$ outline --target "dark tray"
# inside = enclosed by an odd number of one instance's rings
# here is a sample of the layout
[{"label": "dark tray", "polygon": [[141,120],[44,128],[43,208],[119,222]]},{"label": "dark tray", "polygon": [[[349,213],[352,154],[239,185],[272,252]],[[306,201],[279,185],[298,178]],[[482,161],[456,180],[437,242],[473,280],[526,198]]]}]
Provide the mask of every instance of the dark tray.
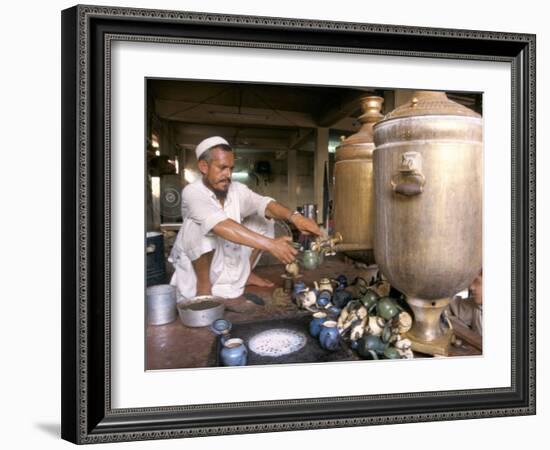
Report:
[{"label": "dark tray", "polygon": [[[341,342],[337,350],[330,352],[321,347],[318,340],[312,337],[309,333],[309,322],[312,320],[310,316],[295,318],[275,319],[238,323],[234,324],[230,334],[231,338],[242,338],[248,349],[248,340],[259,333],[270,329],[279,328],[289,329],[301,332],[305,334],[307,340],[305,346],[301,349],[291,354],[278,357],[271,357],[261,356],[253,352],[249,348],[247,361],[247,365],[283,364],[296,363],[310,363],[344,361],[353,361],[359,359],[352,351],[345,342]],[[218,338],[212,348],[213,355],[208,359],[215,361],[218,366],[222,365],[220,359],[221,344]]]}]

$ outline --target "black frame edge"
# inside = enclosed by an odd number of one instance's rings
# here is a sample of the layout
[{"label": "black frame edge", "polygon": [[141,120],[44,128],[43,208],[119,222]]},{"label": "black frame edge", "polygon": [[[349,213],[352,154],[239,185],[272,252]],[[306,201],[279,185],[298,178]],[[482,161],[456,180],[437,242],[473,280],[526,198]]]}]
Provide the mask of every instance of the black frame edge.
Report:
[{"label": "black frame edge", "polygon": [[61,12],[61,91],[62,95],[61,104],[61,187],[62,191],[61,208],[62,261],[61,266],[61,298],[62,302],[61,333],[61,437],[74,443],[78,443],[78,402],[77,398],[78,388],[78,339],[77,324],[78,310],[77,277],[77,172],[78,139],[77,106],[77,47],[78,37],[77,33],[78,7],[72,7]]}]

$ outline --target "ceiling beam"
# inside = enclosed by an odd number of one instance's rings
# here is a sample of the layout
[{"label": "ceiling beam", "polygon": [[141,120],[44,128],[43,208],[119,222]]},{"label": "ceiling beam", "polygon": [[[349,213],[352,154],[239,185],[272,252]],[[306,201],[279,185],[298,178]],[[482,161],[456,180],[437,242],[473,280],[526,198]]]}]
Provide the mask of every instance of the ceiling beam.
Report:
[{"label": "ceiling beam", "polygon": [[290,135],[290,138],[288,144],[288,149],[299,149],[305,142],[313,137],[313,128],[307,129],[299,129]]},{"label": "ceiling beam", "polygon": [[256,108],[195,103],[157,99],[154,104],[157,115],[163,119],[188,123],[203,124],[222,124],[244,126],[261,126],[272,127],[309,128],[317,126],[310,113]]}]

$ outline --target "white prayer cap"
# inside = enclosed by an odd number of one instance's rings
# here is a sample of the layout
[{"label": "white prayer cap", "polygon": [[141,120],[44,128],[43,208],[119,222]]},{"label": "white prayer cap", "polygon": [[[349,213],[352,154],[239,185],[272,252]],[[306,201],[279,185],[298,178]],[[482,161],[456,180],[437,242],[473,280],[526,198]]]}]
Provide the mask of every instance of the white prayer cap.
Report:
[{"label": "white prayer cap", "polygon": [[228,142],[223,138],[219,136],[214,136],[205,139],[198,144],[195,150],[197,159],[198,160],[203,153],[208,150],[214,147],[220,146],[225,146],[231,148]]}]

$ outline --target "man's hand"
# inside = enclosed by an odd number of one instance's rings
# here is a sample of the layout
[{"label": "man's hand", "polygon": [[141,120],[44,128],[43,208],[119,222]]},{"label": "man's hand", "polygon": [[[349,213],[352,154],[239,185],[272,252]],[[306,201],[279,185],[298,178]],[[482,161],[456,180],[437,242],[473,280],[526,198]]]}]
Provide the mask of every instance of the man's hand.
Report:
[{"label": "man's hand", "polygon": [[291,238],[287,236],[284,236],[273,239],[269,244],[267,250],[280,261],[285,264],[288,264],[295,260],[298,251],[289,244],[291,242]]},{"label": "man's hand", "polygon": [[291,220],[298,230],[305,235],[309,235],[312,234],[317,236],[321,236],[321,231],[318,225],[312,220],[301,215],[301,214],[297,214],[292,216]]},{"label": "man's hand", "polygon": [[295,225],[300,232],[306,235],[312,234],[317,236],[321,236],[321,231],[318,226],[313,220],[306,218],[300,214],[293,213],[286,207],[275,201],[271,201],[267,206],[265,212],[267,217],[290,221]]}]

